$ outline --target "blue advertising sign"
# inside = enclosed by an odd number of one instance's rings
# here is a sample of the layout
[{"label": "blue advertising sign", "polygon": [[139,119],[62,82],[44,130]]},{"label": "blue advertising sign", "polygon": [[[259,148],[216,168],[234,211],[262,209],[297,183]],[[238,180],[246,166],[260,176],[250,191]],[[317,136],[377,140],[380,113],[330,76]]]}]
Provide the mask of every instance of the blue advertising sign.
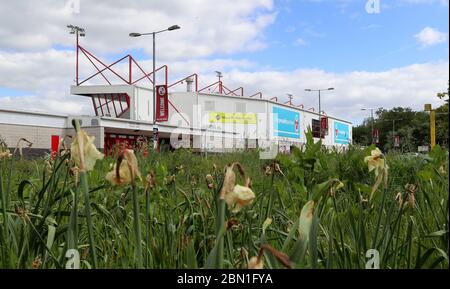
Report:
[{"label": "blue advertising sign", "polygon": [[291,138],[300,139],[300,113],[298,112],[273,106],[273,108],[274,134],[275,136]]},{"label": "blue advertising sign", "polygon": [[335,121],[334,122],[334,142],[338,144],[348,144],[351,142],[349,130],[349,125],[347,124]]}]

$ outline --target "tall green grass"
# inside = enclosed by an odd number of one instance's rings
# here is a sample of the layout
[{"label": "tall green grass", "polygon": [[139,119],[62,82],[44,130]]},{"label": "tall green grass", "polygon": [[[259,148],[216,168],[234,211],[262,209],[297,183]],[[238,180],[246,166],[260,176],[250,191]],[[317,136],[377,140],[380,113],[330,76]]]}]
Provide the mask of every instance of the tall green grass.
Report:
[{"label": "tall green grass", "polygon": [[[137,182],[135,186],[114,187],[105,180],[105,174],[116,160],[113,156],[97,162],[95,169],[77,181],[70,173],[69,155],[58,156],[46,166],[44,160],[26,160],[18,156],[0,161],[0,268],[31,268],[36,259],[40,259],[39,268],[64,268],[67,261],[65,254],[68,249],[75,248],[80,252],[81,268],[246,268],[249,259],[263,251],[265,268],[285,268],[288,261],[293,268],[365,268],[367,249],[376,249],[380,252],[380,268],[448,268],[448,193],[448,153],[438,147],[427,156],[386,155],[389,171],[388,183],[379,187],[372,200],[366,202],[376,178],[367,169],[363,158],[371,152],[351,146],[346,152],[325,151],[310,138],[304,151],[294,150],[291,155],[279,155],[276,160],[260,160],[257,151],[202,155],[186,150],[171,152],[151,153],[145,157],[141,151],[136,152],[143,177],[150,171],[155,171],[156,187],[146,187],[144,182]],[[231,213],[219,197],[224,175],[224,166],[239,160],[251,179],[256,197],[253,204],[236,213]],[[412,184],[416,186],[414,207],[399,204],[395,198],[399,192],[405,201],[408,195],[405,184]],[[205,179],[206,173],[214,176],[214,188],[208,188]],[[269,217],[273,222],[263,231],[263,224]],[[273,168],[266,175],[266,166]],[[281,171],[275,169],[275,163],[279,164]]]}]

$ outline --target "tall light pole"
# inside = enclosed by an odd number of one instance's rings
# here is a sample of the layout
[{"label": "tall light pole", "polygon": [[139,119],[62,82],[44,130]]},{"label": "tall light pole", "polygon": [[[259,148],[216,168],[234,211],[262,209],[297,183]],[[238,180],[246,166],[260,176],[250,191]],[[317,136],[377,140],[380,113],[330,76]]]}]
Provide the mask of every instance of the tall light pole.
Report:
[{"label": "tall light pole", "polygon": [[[153,82],[153,89],[152,87],[153,93],[153,126],[155,129],[156,125],[156,109],[155,105],[156,95],[156,87],[155,89],[156,83],[156,43],[156,34],[158,34],[167,31],[171,31],[175,30],[180,29],[180,26],[176,25],[172,25],[166,29],[158,31],[146,33],[138,33],[134,32],[129,34],[130,37],[139,37],[145,35],[152,35],[153,37],[153,78],[152,76]],[[156,140],[154,146],[156,149],[157,145],[157,141]]]},{"label": "tall light pole", "polygon": [[384,121],[392,121],[392,132],[393,138],[394,148],[395,146],[395,122],[397,121],[404,120],[402,119],[387,119]]},{"label": "tall light pole", "polygon": [[[371,114],[371,128],[372,140],[372,144],[374,144],[374,121],[373,110],[374,112],[375,108],[363,108],[360,110],[365,111],[366,111],[370,110]],[[378,108],[378,109],[382,109],[380,108],[382,107]]]},{"label": "tall light pole", "polygon": [[319,136],[321,140],[322,138],[322,130],[321,113],[321,91],[330,91],[335,89],[332,87],[325,89],[305,89],[305,91],[310,92],[318,92],[319,100],[319,112],[318,110],[320,126],[319,127]]},{"label": "tall light pole", "polygon": [[67,28],[71,29],[70,34],[75,34],[76,36],[76,76],[75,81],[77,86],[79,83],[79,76],[78,71],[79,67],[78,63],[79,55],[79,37],[84,37],[85,35],[85,29],[77,26],[71,25],[67,25]]}]

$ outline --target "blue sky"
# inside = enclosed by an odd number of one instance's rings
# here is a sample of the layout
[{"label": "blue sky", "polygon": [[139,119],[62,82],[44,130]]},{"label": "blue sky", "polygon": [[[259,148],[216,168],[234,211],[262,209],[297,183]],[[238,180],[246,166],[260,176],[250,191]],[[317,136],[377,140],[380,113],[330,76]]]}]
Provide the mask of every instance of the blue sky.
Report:
[{"label": "blue sky", "polygon": [[[268,48],[257,52],[243,53],[236,56],[251,60],[274,68],[291,70],[301,67],[319,68],[332,72],[346,72],[356,70],[380,71],[414,63],[426,62],[441,59],[448,59],[448,44],[437,45],[423,50],[414,37],[423,27],[430,26],[442,32],[448,33],[448,7],[440,4],[425,4],[393,5],[393,1],[381,1],[382,5],[378,14],[368,14],[365,10],[365,1],[351,1],[343,12],[338,1],[277,1],[276,6],[278,13],[276,22],[266,30],[265,36],[268,40]],[[390,7],[383,7],[385,2],[391,2]]]}]

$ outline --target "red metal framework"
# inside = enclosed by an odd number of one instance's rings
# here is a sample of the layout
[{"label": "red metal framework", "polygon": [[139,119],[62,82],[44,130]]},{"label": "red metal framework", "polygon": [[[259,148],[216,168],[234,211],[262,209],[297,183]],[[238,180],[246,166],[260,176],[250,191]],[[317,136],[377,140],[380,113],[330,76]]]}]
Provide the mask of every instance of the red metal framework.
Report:
[{"label": "red metal framework", "polygon": [[191,78],[194,78],[195,84],[195,92],[199,91],[198,90],[198,75],[194,73],[184,78],[173,83],[168,86],[168,88],[170,88],[178,84],[183,84],[184,81],[188,81],[193,79]]},{"label": "red metal framework", "polygon": [[259,98],[262,99],[262,92],[258,92],[254,94],[248,97],[251,97],[249,98],[259,95]]},{"label": "red metal framework", "polygon": [[[154,71],[149,73],[145,72],[142,68],[131,55],[127,55],[108,65],[103,62],[81,46],[79,45],[78,34],[77,35],[76,69],[76,85],[79,86],[99,75],[101,75],[106,82],[110,85],[113,83],[105,76],[104,72],[108,71],[112,73],[116,76],[123,82],[130,85],[133,85],[146,78],[153,86],[153,82],[150,76],[154,73],[164,69],[164,84],[168,86],[168,66],[164,65]],[[91,95],[96,115],[100,115],[104,116],[106,115],[113,116],[112,111],[115,117],[121,117],[130,107],[130,97],[126,94],[113,94],[95,94]],[[97,72],[80,82],[79,79],[79,54],[80,50],[84,55],[95,68]],[[127,58],[128,60],[128,76],[123,77],[119,72],[115,71],[112,67],[120,63]],[[133,79],[133,69],[134,65],[144,75],[137,79]],[[173,108],[173,109],[179,113],[179,111],[169,99],[169,103]],[[100,69],[99,67],[93,60],[94,60],[104,68]],[[189,121],[181,115],[188,125],[189,125]]]},{"label": "red metal framework", "polygon": [[[222,94],[223,88],[222,81],[217,81],[197,91],[199,92],[206,91],[204,90],[208,89],[208,92],[213,93],[218,89],[218,93],[221,94]],[[211,88],[211,87],[213,87],[212,91]]]},{"label": "red metal framework", "polygon": [[[228,95],[239,96],[244,96],[244,91],[243,87],[240,87],[233,90],[228,89],[227,87],[223,86],[223,88],[227,91],[229,91],[224,94]],[[240,95],[236,94],[237,91],[240,91]]]},{"label": "red metal framework", "polygon": [[274,97],[269,100],[276,100],[274,101],[278,102],[278,97]]},{"label": "red metal framework", "polygon": [[304,105],[303,104],[299,104],[301,105],[296,106],[302,109],[304,109]]},{"label": "red metal framework", "polygon": [[[115,75],[122,81],[129,85],[133,85],[146,78],[152,85],[153,82],[150,76],[154,73],[152,72],[148,73],[144,70],[142,68],[134,58],[129,54],[108,65],[95,56],[91,53],[82,47],[83,46],[78,45],[77,51],[81,51],[84,55],[94,67],[98,71],[83,80],[84,81],[79,82],[78,61],[78,52],[77,55],[77,68],[76,85],[78,86],[83,84],[97,76],[101,75],[106,82],[110,85],[113,83],[105,76],[104,72],[108,71]],[[113,66],[123,63],[123,61],[127,58],[128,68],[127,75],[124,77],[117,71],[113,69]],[[164,65],[155,70],[155,73],[161,70],[164,70],[164,84],[168,84],[168,65]],[[135,65],[143,75],[137,79],[133,79],[133,69]],[[101,66],[101,70],[95,62]]]}]

